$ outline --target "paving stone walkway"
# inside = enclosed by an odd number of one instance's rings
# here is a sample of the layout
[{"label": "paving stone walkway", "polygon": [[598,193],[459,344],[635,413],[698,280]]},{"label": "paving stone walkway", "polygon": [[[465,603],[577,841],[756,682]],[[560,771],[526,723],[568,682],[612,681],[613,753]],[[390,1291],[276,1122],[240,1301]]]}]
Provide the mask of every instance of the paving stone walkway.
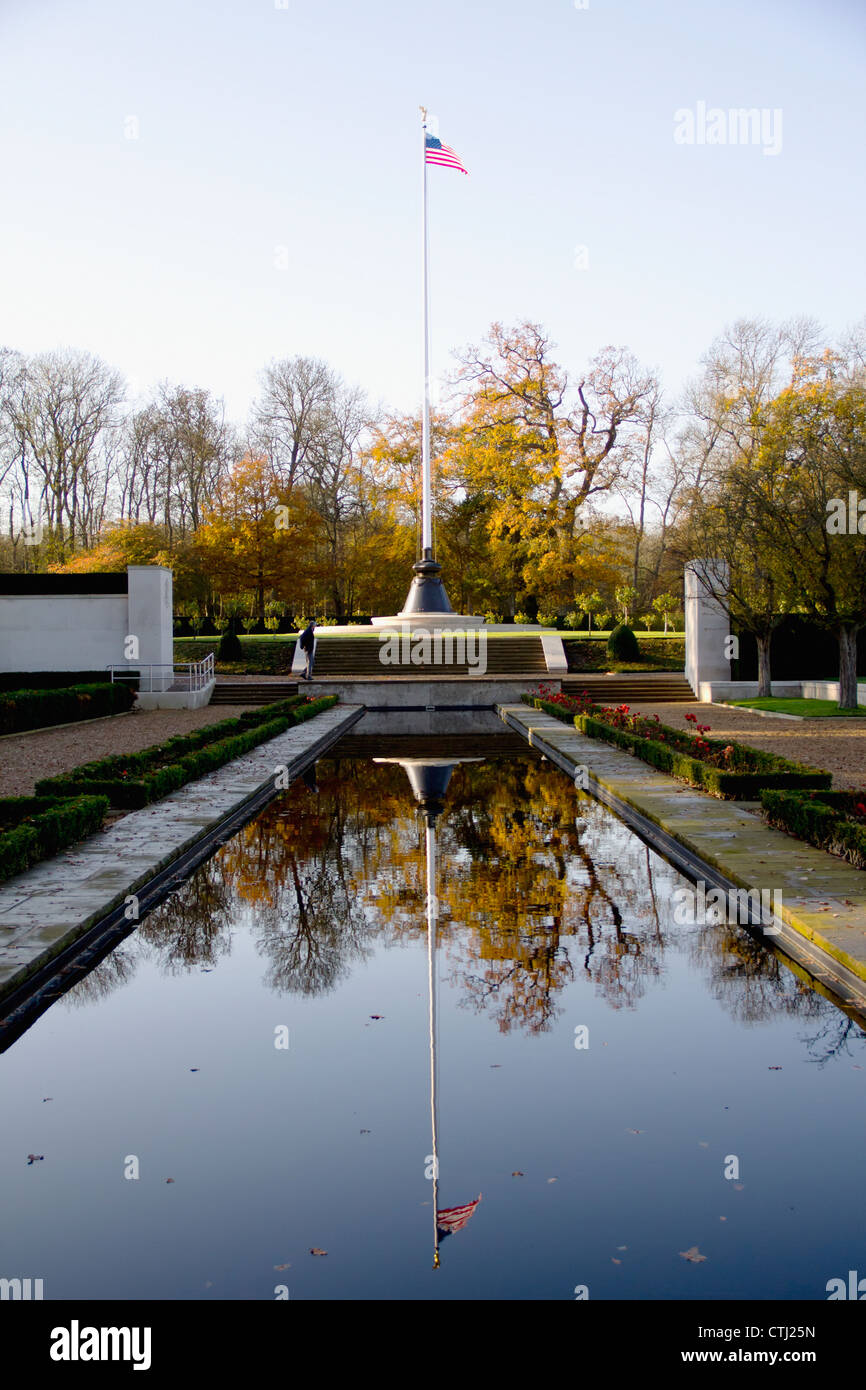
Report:
[{"label": "paving stone walkway", "polygon": [[146,808],[128,814],[114,824],[63,853],[0,885],[0,998],[115,907],[266,787],[273,784],[277,767],[286,766],[289,780],[315,756],[320,756],[363,716],[363,706],[335,706]]}]

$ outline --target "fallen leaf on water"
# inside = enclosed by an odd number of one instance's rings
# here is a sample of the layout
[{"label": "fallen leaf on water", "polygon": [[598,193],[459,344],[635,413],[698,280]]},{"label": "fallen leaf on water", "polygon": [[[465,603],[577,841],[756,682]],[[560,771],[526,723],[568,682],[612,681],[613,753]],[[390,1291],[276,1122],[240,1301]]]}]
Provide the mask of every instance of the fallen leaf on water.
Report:
[{"label": "fallen leaf on water", "polygon": [[518,1170],[514,1170],[511,1175],[513,1177],[523,1177],[524,1173]]},{"label": "fallen leaf on water", "polygon": [[621,1265],[622,1261],[614,1257],[611,1257],[612,1262],[617,1265]]},{"label": "fallen leaf on water", "polygon": [[328,1253],[326,1250],[319,1248],[315,1247],[310,1249],[310,1253],[315,1256],[324,1256]]},{"label": "fallen leaf on water", "polygon": [[274,1270],[279,1271],[283,1271],[291,1267],[290,1263],[286,1263],[273,1266]]},{"label": "fallen leaf on water", "polygon": [[680,1256],[690,1262],[697,1263],[706,1261],[708,1257],[701,1255],[697,1246],[693,1246],[686,1251],[679,1252]]}]

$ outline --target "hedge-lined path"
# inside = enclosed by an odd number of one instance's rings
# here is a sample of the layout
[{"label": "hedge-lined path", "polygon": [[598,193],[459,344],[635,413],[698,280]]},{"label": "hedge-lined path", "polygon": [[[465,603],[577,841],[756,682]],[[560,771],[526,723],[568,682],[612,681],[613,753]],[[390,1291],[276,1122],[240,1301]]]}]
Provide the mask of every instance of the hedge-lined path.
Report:
[{"label": "hedge-lined path", "polygon": [[276,767],[286,766],[289,780],[332,746],[364,713],[363,706],[337,705],[288,730],[228,764],[148,806],[127,815],[103,831],[0,885],[0,997],[15,987],[151,880],[160,871],[199,841],[212,835],[227,818],[274,787]]},{"label": "hedge-lined path", "polygon": [[694,730],[685,717],[689,713],[696,715],[699,723],[710,725],[710,737],[734,741],[830,772],[833,776],[833,787],[857,789],[866,787],[866,718],[862,722],[848,718],[806,719],[767,719],[753,711],[703,703],[654,703],[635,701],[629,708],[650,716],[657,714],[662,722],[676,729]]},{"label": "hedge-lined path", "polygon": [[860,1013],[866,1012],[866,874],[844,861],[767,825],[751,805],[714,798],[654,769],[624,751],[578,733],[576,728],[522,703],[498,706],[501,719],[573,777],[577,767],[588,768],[591,792],[629,820],[629,812],[636,812],[648,830],[660,829],[657,846],[663,853],[682,846],[701,877],[701,865],[710,865],[722,879],[738,888],[780,894],[781,933],[768,937]]},{"label": "hedge-lined path", "polygon": [[138,752],[171,738],[232,717],[253,706],[241,704],[235,706],[221,705],[193,709],[136,711],[81,723],[7,736],[0,743],[0,797],[33,795],[36,780],[70,771],[82,764],[108,755]]}]

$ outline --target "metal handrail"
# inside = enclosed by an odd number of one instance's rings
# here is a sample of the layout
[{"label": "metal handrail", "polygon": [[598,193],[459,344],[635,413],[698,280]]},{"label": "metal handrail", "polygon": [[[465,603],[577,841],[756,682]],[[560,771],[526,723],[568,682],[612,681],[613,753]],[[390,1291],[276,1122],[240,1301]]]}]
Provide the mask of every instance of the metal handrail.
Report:
[{"label": "metal handrail", "polygon": [[133,662],[109,664],[106,668],[110,673],[111,682],[138,680],[140,693],[154,693],[154,672],[171,672],[171,677],[157,676],[159,692],[171,688],[192,691],[202,690],[214,677],[214,654],[210,653],[199,662],[177,663],[155,663]]}]

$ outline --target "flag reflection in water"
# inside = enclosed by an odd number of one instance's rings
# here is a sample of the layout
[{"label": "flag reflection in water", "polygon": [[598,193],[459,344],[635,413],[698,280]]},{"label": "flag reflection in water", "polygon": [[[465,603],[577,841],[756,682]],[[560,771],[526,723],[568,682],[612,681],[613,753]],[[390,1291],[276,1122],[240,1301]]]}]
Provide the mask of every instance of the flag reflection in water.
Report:
[{"label": "flag reflection in water", "polygon": [[378,762],[398,762],[407,773],[415,798],[425,815],[428,954],[428,976],[431,1114],[434,1236],[434,1270],[440,1266],[439,1246],[444,1238],[461,1230],[468,1224],[482,1198],[482,1194],[472,1201],[452,1208],[439,1208],[439,1149],[437,1091],[437,1058],[438,1028],[436,1002],[437,988],[436,963],[439,905],[437,889],[437,863],[436,822],[444,807],[444,799],[453,768],[457,762],[483,761],[482,758],[452,758],[444,759],[374,759]]}]

